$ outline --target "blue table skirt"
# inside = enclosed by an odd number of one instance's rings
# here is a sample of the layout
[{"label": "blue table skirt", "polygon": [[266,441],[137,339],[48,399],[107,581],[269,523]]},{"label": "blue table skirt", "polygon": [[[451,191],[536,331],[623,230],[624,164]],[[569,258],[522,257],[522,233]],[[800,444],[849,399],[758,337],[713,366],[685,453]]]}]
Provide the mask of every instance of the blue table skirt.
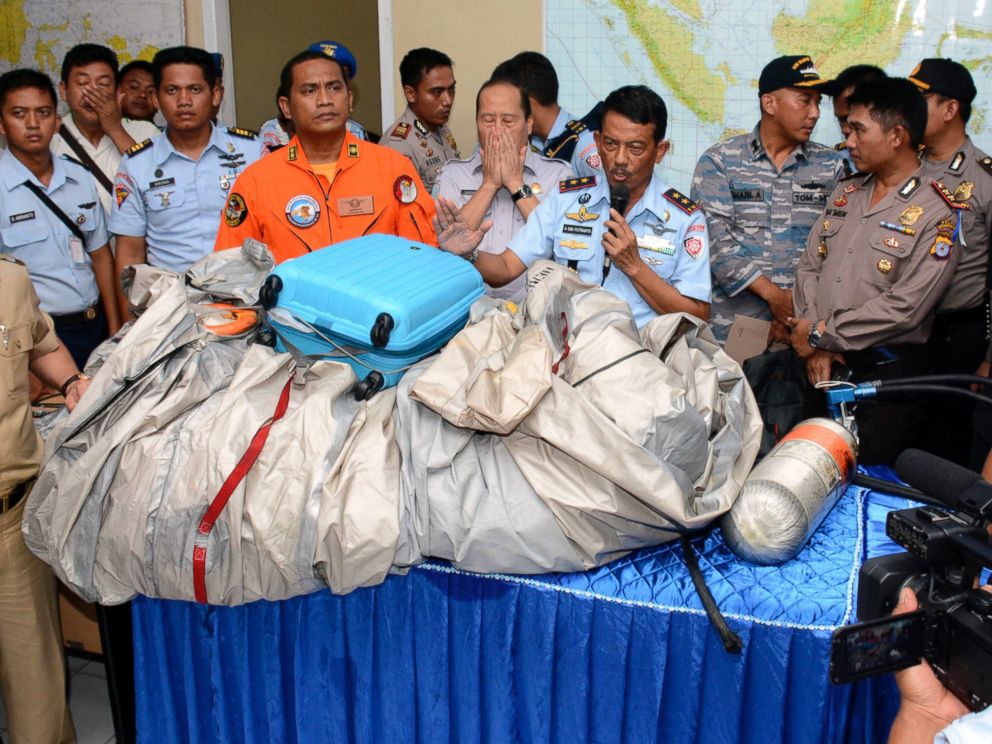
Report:
[{"label": "blue table skirt", "polygon": [[693,540],[710,589],[746,647],[740,657],[726,653],[702,610],[676,545],[643,551],[589,572],[531,577],[470,575],[434,562],[343,597],[324,592],[290,600],[227,608],[141,598],[134,602],[138,738],[143,742],[458,742],[761,742],[884,742],[899,700],[891,676],[838,688],[827,683],[830,632],[853,619],[858,570],[864,557],[897,550],[884,535],[884,514],[907,501],[851,487],[799,558],[781,567],[757,567],[739,561],[729,552],[717,531]]}]

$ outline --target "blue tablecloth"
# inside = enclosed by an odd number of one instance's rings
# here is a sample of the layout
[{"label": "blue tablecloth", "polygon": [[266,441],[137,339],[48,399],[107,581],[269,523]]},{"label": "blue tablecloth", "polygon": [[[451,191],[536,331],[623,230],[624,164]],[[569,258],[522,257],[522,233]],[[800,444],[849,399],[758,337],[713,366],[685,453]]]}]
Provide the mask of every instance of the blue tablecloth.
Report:
[{"label": "blue tablecloth", "polygon": [[642,551],[585,573],[525,577],[468,575],[441,564],[429,563],[377,586],[339,597],[326,592],[288,600],[228,608],[140,598],[133,603],[139,741],[146,742],[446,742],[729,742],[884,742],[899,700],[891,676],[836,688],[827,682],[830,632],[853,619],[858,572],[863,557],[897,550],[884,535],[884,514],[908,502],[851,486],[798,559],[780,567],[757,567],[735,559],[716,530],[694,540],[705,577],[718,603],[746,645],[740,657],[726,653],[703,612],[677,545]]}]

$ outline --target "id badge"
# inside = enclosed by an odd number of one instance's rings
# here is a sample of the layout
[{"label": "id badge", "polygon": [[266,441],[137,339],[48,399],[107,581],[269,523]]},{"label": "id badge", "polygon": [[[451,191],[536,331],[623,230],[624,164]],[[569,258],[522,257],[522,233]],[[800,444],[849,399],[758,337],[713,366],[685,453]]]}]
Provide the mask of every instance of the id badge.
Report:
[{"label": "id badge", "polygon": [[69,243],[71,259],[75,268],[84,268],[87,266],[86,253],[82,241],[77,238],[70,238]]}]

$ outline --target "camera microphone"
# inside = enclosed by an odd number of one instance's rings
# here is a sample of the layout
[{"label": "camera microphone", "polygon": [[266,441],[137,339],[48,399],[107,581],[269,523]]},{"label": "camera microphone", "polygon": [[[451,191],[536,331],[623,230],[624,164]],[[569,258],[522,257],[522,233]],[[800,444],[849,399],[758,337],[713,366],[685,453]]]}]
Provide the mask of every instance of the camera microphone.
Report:
[{"label": "camera microphone", "polygon": [[[616,210],[622,217],[628,206],[630,198],[630,189],[623,183],[610,186],[610,208]],[[604,254],[603,271],[603,283],[611,270],[612,260],[608,252]],[[615,236],[619,237],[614,229],[609,231]]]},{"label": "camera microphone", "polygon": [[992,485],[985,483],[979,474],[940,457],[917,449],[907,449],[898,456],[895,465],[895,469],[900,478],[922,492],[935,497],[952,507],[964,509],[975,515],[988,519],[992,514]]}]

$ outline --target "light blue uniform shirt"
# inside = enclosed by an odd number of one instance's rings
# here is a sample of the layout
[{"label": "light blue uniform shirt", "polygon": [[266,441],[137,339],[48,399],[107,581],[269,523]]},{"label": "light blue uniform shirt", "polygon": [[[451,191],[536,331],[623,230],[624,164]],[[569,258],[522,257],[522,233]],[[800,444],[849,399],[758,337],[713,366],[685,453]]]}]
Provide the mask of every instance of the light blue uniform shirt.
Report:
[{"label": "light blue uniform shirt", "polygon": [[[559,263],[573,266],[583,281],[602,286],[629,304],[639,328],[658,315],[641,296],[629,278],[615,264],[603,283],[605,250],[602,244],[605,223],[609,218],[609,188],[605,179],[587,177],[562,181],[534,210],[523,227],[507,246],[528,266],[540,259],[552,259]],[[653,175],[641,199],[628,209],[626,220],[637,237],[640,256],[656,273],[684,296],[706,302],[710,301],[711,289],[708,234],[703,213],[688,198],[668,188]]]},{"label": "light blue uniform shirt", "polygon": [[[586,176],[596,176],[603,178],[600,156],[591,130],[584,128],[577,134],[577,140],[570,158],[564,161],[569,163],[574,174],[579,177]],[[574,119],[565,109],[560,109],[559,113],[549,132],[547,139],[542,139],[536,135],[531,135],[531,145],[535,151],[548,157],[558,156],[544,152],[549,142],[565,132],[568,122]]]},{"label": "light blue uniform shirt", "polygon": [[133,148],[125,154],[115,180],[115,200],[110,220],[110,231],[116,235],[146,237],[147,264],[181,272],[212,251],[223,211],[231,188],[238,175],[262,155],[262,143],[254,136],[242,136],[215,126],[206,149],[196,161],[176,151],[165,132],[152,139],[150,144]]},{"label": "light blue uniform shirt", "polygon": [[[0,153],[0,182],[3,188],[0,204],[0,252],[11,254],[26,264],[42,309],[49,314],[60,315],[81,312],[99,301],[99,291],[92,268],[90,253],[107,244],[109,238],[105,217],[93,179],[84,167],[62,156],[53,157],[54,170],[49,184],[46,188],[8,149]],[[29,180],[42,189],[82,231],[86,241],[74,250],[72,244],[78,241],[69,228],[24,184]]]}]

